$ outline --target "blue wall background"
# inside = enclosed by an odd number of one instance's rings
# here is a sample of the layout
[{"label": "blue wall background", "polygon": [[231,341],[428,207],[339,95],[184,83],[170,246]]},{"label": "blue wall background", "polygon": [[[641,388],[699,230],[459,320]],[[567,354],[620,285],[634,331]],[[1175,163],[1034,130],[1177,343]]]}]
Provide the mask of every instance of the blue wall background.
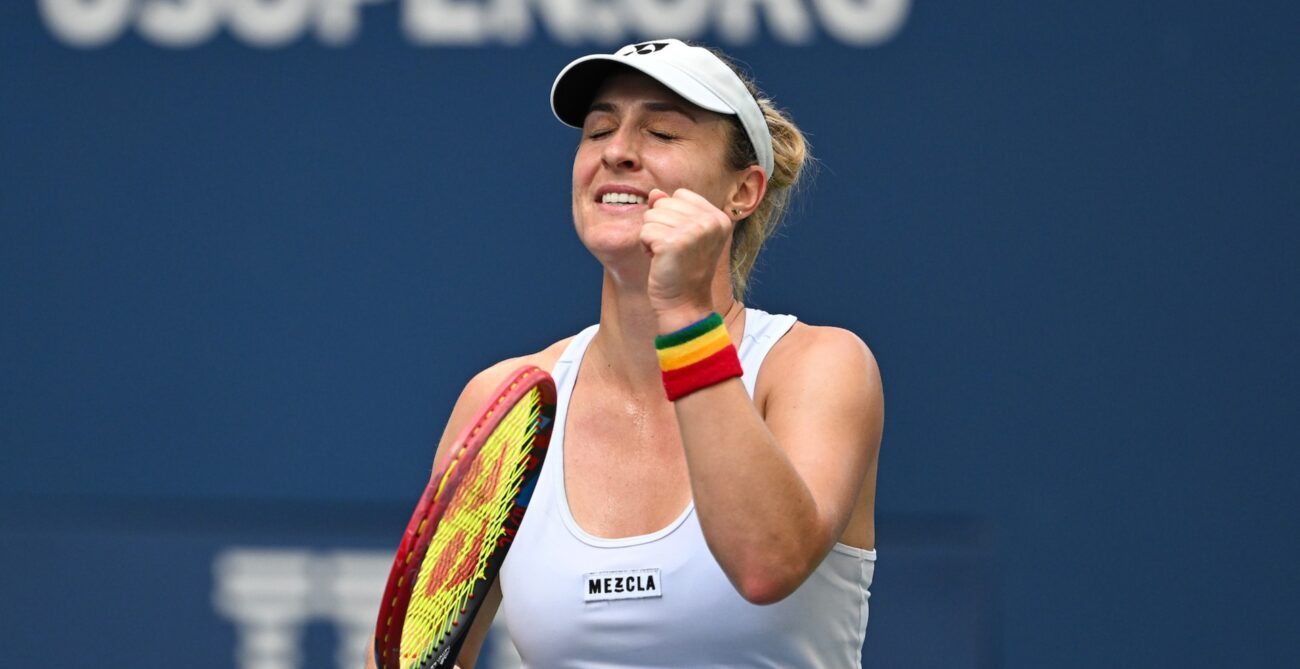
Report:
[{"label": "blue wall background", "polygon": [[[1284,666],[1295,662],[1297,408],[1300,404],[1300,220],[1300,7],[1292,3],[1126,2],[946,3],[916,0],[896,37],[870,48],[849,47],[818,30],[811,45],[791,46],[769,36],[731,49],[810,134],[822,168],[800,210],[763,258],[751,305],[852,328],[872,345],[884,372],[888,411],[880,474],[881,553],[866,652],[871,666],[1142,667]],[[192,649],[191,666],[231,666],[234,632],[211,610],[211,556],[227,544],[387,548],[426,476],[433,443],[463,382],[482,366],[571,334],[596,318],[600,269],[571,235],[567,188],[575,133],[552,119],[545,99],[553,76],[571,57],[624,43],[562,45],[542,31],[516,47],[417,47],[403,36],[395,4],[366,6],[358,38],[340,48],[306,35],[278,49],[254,49],[223,30],[194,48],[163,49],[129,29],[101,48],[73,49],[52,35],[33,2],[0,5],[0,620],[0,638],[10,659],[50,662],[81,657],[64,639],[41,630],[70,615],[109,666],[163,666]]]}]

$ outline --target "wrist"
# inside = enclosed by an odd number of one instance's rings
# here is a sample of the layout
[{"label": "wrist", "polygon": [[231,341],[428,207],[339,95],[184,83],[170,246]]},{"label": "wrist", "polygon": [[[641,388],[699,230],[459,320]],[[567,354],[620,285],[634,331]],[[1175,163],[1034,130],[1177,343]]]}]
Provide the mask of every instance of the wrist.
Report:
[{"label": "wrist", "polygon": [[665,335],[679,331],[706,318],[711,314],[716,312],[710,307],[689,305],[656,312],[658,334]]},{"label": "wrist", "polygon": [[716,312],[710,312],[705,316],[679,329],[657,337],[655,343],[666,393],[669,400],[673,401],[699,390],[743,375],[736,348],[731,341],[721,315]]}]

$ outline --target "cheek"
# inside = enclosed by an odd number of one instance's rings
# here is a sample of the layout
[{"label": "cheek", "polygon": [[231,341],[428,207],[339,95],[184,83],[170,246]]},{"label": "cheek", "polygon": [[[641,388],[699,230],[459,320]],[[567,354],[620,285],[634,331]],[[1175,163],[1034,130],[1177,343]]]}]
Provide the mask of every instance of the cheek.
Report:
[{"label": "cheek", "polygon": [[575,184],[583,180],[589,181],[591,176],[600,165],[600,153],[589,144],[585,143],[580,143],[574,154],[573,165],[573,172]]},{"label": "cheek", "polygon": [[579,198],[579,193],[590,187],[599,166],[599,160],[593,161],[590,155],[591,151],[585,151],[580,147],[576,153],[574,158],[571,177],[573,199],[576,206]]},{"label": "cheek", "polygon": [[678,188],[685,188],[703,196],[711,202],[717,203],[719,188],[717,175],[699,160],[677,160],[673,161],[665,161],[661,164],[652,164],[647,161],[647,169],[660,177],[656,179],[656,186],[670,194]]},{"label": "cheek", "polygon": [[591,160],[590,151],[585,151],[581,145],[576,151],[572,167],[571,182],[571,211],[572,219],[576,229],[581,232],[583,226],[582,221],[583,204],[587,199],[586,194],[589,190],[597,170],[599,163]]},{"label": "cheek", "polygon": [[691,164],[691,169],[689,177],[693,186],[687,186],[708,200],[717,207],[722,208],[734,184],[731,175],[719,164],[712,160],[700,160]]}]

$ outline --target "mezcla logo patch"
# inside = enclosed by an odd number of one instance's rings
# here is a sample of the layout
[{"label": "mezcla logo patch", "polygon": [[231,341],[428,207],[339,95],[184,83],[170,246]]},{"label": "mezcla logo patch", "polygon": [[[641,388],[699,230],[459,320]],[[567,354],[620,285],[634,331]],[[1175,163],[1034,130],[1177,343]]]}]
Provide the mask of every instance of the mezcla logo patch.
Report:
[{"label": "mezcla logo patch", "polygon": [[662,578],[658,568],[618,571],[595,572],[584,575],[584,598],[585,602],[662,597]]}]

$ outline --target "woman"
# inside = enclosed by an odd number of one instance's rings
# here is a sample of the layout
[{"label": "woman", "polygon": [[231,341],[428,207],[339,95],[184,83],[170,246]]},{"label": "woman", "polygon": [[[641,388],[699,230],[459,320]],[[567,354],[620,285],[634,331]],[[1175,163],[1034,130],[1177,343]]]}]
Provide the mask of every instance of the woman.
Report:
[{"label": "woman", "polygon": [[463,391],[441,442],[445,446],[505,374],[525,363],[551,370],[560,392],[557,424],[547,465],[493,595],[459,661],[470,668],[497,603],[528,667],[858,667],[874,558],[873,498],[884,405],[877,367],[867,347],[853,333],[744,308],[740,299],[759,247],[779,216],[807,154],[801,133],[710,50],[663,39],[576,61],[559,74],[551,95],[557,118],[582,129],[572,172],[573,218],[579,238],[605,268],[599,324],[535,354],[500,362],[476,376]]}]

